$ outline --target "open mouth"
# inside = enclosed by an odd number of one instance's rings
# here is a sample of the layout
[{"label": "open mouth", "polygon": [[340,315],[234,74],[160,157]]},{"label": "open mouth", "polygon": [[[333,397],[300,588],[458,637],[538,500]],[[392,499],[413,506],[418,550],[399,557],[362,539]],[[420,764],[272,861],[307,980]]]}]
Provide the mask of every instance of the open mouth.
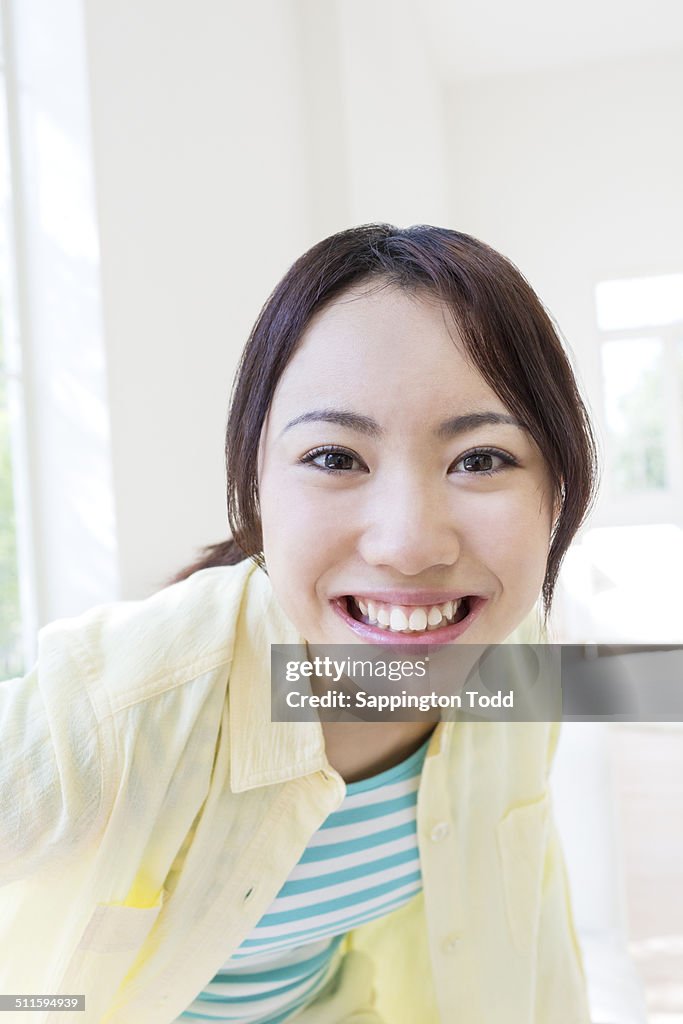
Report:
[{"label": "open mouth", "polygon": [[447,601],[442,604],[418,606],[394,605],[385,604],[348,595],[340,600],[349,616],[359,622],[390,634],[399,634],[416,636],[438,632],[463,621],[470,614],[472,598],[468,597]]}]

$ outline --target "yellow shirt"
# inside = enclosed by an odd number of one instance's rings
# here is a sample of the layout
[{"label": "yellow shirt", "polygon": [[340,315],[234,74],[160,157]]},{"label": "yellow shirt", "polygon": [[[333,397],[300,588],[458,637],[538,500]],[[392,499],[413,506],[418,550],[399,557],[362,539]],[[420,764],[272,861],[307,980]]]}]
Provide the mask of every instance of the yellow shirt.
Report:
[{"label": "yellow shirt", "polygon": [[[268,909],[312,834],[344,798],[345,784],[327,761],[321,724],[270,722],[270,644],[304,642],[277,603],[266,575],[247,560],[238,566],[206,570],[141,602],[123,602],[95,609],[77,619],[57,622],[41,632],[37,668],[26,677],[0,685],[0,994],[86,994],[86,1012],[33,1011],[33,1024],[169,1024],[187,1007]],[[571,916],[565,872],[550,809],[547,776],[558,728],[550,724],[441,722],[431,736],[418,795],[418,836],[424,890],[407,905],[348,934],[340,982],[304,1019],[321,1024],[588,1024],[585,983]],[[26,1024],[26,1012],[8,1012],[1,1020]]]}]

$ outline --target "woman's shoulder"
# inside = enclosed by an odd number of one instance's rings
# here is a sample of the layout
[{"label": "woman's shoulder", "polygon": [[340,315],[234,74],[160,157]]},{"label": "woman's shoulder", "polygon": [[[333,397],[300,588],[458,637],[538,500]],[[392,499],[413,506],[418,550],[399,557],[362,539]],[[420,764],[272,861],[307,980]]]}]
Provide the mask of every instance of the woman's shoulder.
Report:
[{"label": "woman's shoulder", "polygon": [[76,617],[53,622],[42,630],[39,639],[38,664],[43,675],[59,676],[62,671],[79,668],[85,683],[96,683],[108,690],[114,702],[124,698],[123,690],[148,696],[156,686],[168,687],[170,681],[180,682],[231,660],[240,607],[256,565],[248,560],[236,565],[204,569],[141,600],[128,600],[99,605]]}]

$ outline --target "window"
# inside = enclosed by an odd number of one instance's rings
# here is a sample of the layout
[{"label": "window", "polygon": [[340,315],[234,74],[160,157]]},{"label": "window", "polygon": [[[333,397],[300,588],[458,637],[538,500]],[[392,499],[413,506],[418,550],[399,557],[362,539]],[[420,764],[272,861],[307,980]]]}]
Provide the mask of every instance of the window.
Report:
[{"label": "window", "polygon": [[4,357],[3,318],[4,310],[0,308],[0,679],[19,674],[22,668],[22,641],[20,607],[16,525],[8,397],[8,375]]},{"label": "window", "polygon": [[[27,479],[23,421],[24,403],[15,296],[15,251],[13,233],[14,200],[12,186],[12,151],[10,147],[10,123],[8,97],[11,87],[7,74],[4,24],[0,24],[0,679],[21,674],[33,656],[32,646],[35,629],[33,591],[31,584],[28,518]],[[2,8],[3,22],[7,12],[4,4]]]},{"label": "window", "polygon": [[606,429],[606,475],[607,497],[613,506],[614,518],[624,524],[636,524],[651,521],[682,521],[683,512],[683,273],[662,276],[600,282],[596,288],[596,310],[600,335],[604,422]]},{"label": "window", "polygon": [[600,507],[591,527],[583,531],[569,550],[562,570],[557,629],[565,642],[640,643],[666,644],[683,642],[683,618],[680,613],[679,581],[683,573],[683,273],[599,282],[595,291],[604,436],[604,461]]},{"label": "window", "polygon": [[662,339],[649,337],[608,340],[602,346],[605,417],[611,443],[612,465],[612,486],[617,495],[666,490],[670,483],[672,467],[668,465],[669,446],[667,442],[667,411],[661,401],[665,388],[665,353]]}]

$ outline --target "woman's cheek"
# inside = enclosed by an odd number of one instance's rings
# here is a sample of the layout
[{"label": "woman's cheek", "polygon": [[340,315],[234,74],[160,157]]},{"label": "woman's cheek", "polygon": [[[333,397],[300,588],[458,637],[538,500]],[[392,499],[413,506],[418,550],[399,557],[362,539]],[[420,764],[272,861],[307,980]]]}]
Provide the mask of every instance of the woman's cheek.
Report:
[{"label": "woman's cheek", "polygon": [[502,492],[498,494],[479,494],[466,508],[462,504],[459,511],[459,526],[471,536],[476,537],[479,546],[482,542],[487,544],[489,550],[507,550],[512,541],[528,534],[530,526],[530,509],[522,496]]},{"label": "woman's cheek", "polygon": [[[324,550],[339,534],[345,519],[335,508],[331,508],[329,502],[322,501],[323,495],[315,493],[315,489],[311,488],[302,494],[290,494],[283,503],[287,505],[288,533],[289,540],[297,555],[307,561],[316,551],[320,557],[324,557]],[[328,547],[327,558],[331,554]]]},{"label": "woman's cheek", "polygon": [[319,508],[319,503],[312,494],[298,495],[290,489],[273,508],[274,512],[264,523],[264,545],[266,560],[273,585],[290,615],[296,610],[300,613],[314,603],[317,583],[324,573],[332,568],[340,556],[339,534],[339,520]]},{"label": "woman's cheek", "polygon": [[515,496],[506,496],[505,500],[482,503],[472,521],[476,524],[472,536],[475,541],[479,558],[499,576],[509,578],[512,573],[519,573],[521,577],[536,578],[540,570],[542,581],[549,546],[550,532],[549,516],[539,509],[537,498],[526,494]]}]

